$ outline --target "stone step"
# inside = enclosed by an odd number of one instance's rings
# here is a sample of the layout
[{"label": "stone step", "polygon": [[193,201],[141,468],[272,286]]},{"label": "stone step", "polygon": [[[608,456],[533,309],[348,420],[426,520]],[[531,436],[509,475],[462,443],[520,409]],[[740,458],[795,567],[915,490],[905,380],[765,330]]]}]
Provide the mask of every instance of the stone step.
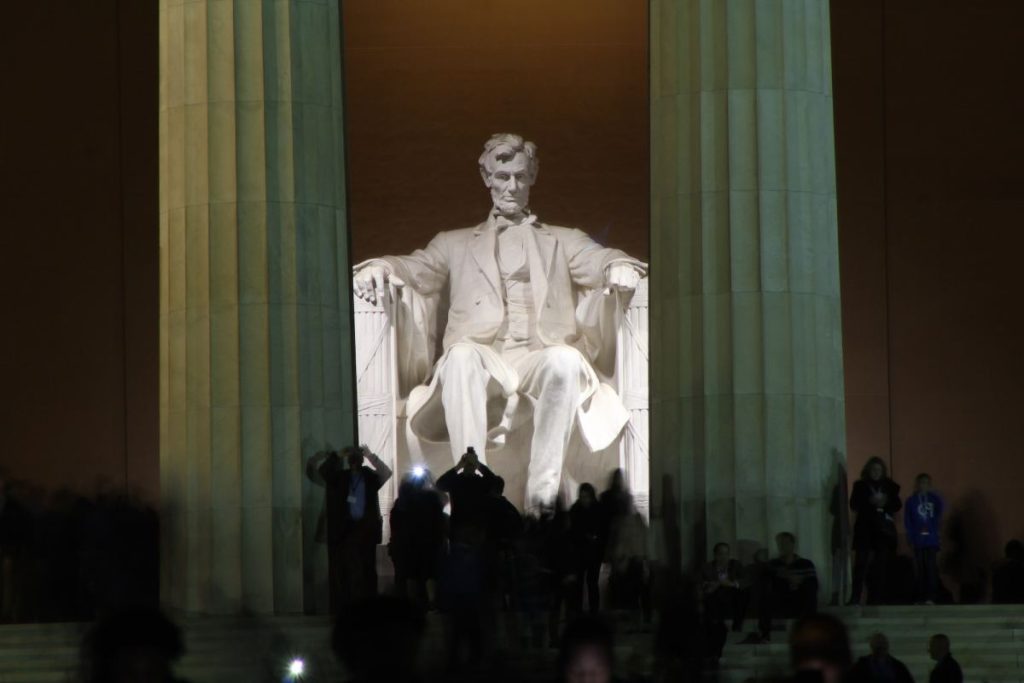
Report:
[{"label": "stone step", "polygon": [[[736,669],[723,668],[716,672],[718,683],[751,683],[757,681],[771,680],[783,677],[788,673],[786,667],[757,669],[752,668]],[[965,671],[965,680],[969,683],[1024,683],[1024,674],[1019,670],[996,669],[989,669]],[[916,681],[927,681],[930,669],[917,670],[911,669],[911,673]]]},{"label": "stone step", "polygon": [[[855,657],[867,653],[867,638],[877,630],[888,634],[893,654],[905,662],[918,680],[926,680],[932,664],[925,651],[929,634],[943,632],[952,638],[954,652],[965,669],[966,680],[994,683],[1024,683],[1024,608],[1019,606],[847,607],[830,610],[849,625]],[[215,683],[225,680],[281,680],[289,655],[300,654],[311,668],[330,680],[340,680],[341,668],[330,651],[331,620],[324,616],[286,616],[269,618],[191,617],[179,620],[185,634],[187,653],[177,672],[194,683]],[[23,681],[67,681],[77,666],[79,642],[88,624],[55,624],[0,625],[0,681],[16,683]],[[753,645],[738,644],[747,633],[730,633],[719,678],[724,683],[737,683],[782,676],[788,671],[787,622],[775,623],[772,643]],[[522,651],[517,649],[500,653],[503,664],[525,681],[547,679],[551,673],[556,651],[548,649]],[[641,633],[619,633],[617,653],[621,662],[633,661],[649,670],[651,635]],[[422,650],[424,665],[436,667],[444,658],[444,624],[437,613],[428,616],[428,629]],[[756,624],[748,621],[748,633]]]}]

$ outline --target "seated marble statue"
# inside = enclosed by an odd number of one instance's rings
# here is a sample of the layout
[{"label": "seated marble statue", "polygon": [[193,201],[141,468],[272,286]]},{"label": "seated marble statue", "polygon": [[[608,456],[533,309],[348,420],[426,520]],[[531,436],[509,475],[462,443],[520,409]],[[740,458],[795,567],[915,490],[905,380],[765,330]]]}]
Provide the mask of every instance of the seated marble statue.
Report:
[{"label": "seated marble statue", "polygon": [[[537,146],[514,134],[499,134],[487,141],[478,165],[494,206],[485,221],[474,227],[441,232],[424,248],[406,256],[386,256],[365,261],[354,267],[355,295],[374,304],[399,287],[402,301],[396,312],[401,382],[411,390],[405,408],[413,435],[428,442],[448,442],[455,462],[472,446],[484,457],[485,447],[498,448],[509,431],[532,420],[533,427],[527,471],[526,508],[532,510],[551,505],[557,496],[570,438],[577,427],[585,445],[594,453],[613,444],[628,420],[628,413],[607,380],[614,368],[615,334],[622,305],[616,292],[633,292],[648,266],[617,249],[603,247],[580,230],[542,223],[529,207],[530,191],[538,172]],[[441,353],[434,353],[435,325],[446,311]]]}]

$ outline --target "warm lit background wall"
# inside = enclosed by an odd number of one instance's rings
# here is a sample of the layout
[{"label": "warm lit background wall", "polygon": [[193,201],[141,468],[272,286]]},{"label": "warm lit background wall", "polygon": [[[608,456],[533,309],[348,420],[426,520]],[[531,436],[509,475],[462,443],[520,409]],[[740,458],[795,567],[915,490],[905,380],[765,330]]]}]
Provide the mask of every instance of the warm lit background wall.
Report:
[{"label": "warm lit background wall", "polygon": [[485,139],[497,132],[517,132],[538,143],[541,162],[538,183],[531,196],[531,205],[542,221],[582,228],[598,240],[646,259],[648,252],[649,183],[648,178],[647,18],[645,2],[614,0],[522,0],[515,2],[448,0],[359,0],[344,2],[346,101],[353,259],[413,250],[442,230],[472,226],[485,219],[491,203],[476,166]]},{"label": "warm lit background wall", "polygon": [[1019,85],[1024,68],[1024,4],[1018,1],[832,0],[832,28],[849,460],[854,476],[868,457],[879,454],[890,462],[896,479],[908,487],[918,472],[929,471],[965,520],[973,535],[971,553],[982,563],[1000,553],[1008,536],[1024,537],[1024,333],[1020,259],[1024,218],[1024,93]]},{"label": "warm lit background wall", "polygon": [[[978,491],[974,515],[988,556],[1012,533],[1024,537],[1024,410],[1019,246],[1024,204],[1024,93],[1018,86],[1024,63],[1024,4],[1014,0],[832,0],[833,48],[849,454],[852,471],[873,453],[885,456],[903,483],[927,468],[957,503]],[[64,483],[89,492],[98,478],[140,486],[152,497],[157,488],[157,2],[126,0],[41,0],[1,5],[0,44],[7,79],[0,131],[0,158],[4,162],[3,287],[7,303],[3,340],[0,463],[17,476],[51,489]],[[489,206],[474,164],[484,137],[503,129],[520,130],[541,144],[542,168],[534,203],[544,220],[578,225],[616,246],[646,255],[647,197],[646,3],[619,0],[509,3],[406,0],[349,0],[344,3],[353,248],[355,258],[422,245],[435,231],[477,223]]]},{"label": "warm lit background wall", "polygon": [[41,0],[0,5],[0,62],[3,66],[3,103],[0,115],[0,163],[3,172],[0,242],[4,334],[0,335],[0,464],[15,476],[50,489],[63,485],[91,494],[98,484],[136,486],[151,500],[158,493],[157,294],[158,290],[157,157],[157,3],[131,0]]}]

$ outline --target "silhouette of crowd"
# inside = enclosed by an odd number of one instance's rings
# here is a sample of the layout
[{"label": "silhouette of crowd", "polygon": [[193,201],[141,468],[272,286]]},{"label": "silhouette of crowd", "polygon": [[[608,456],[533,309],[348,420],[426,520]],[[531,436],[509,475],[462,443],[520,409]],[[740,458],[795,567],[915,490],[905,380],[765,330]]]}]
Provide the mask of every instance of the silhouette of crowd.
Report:
[{"label": "silhouette of crowd", "polygon": [[159,588],[159,525],[156,511],[142,502],[139,496],[100,484],[94,497],[81,496],[64,489],[48,494],[30,483],[11,479],[0,472],[0,623],[27,622],[85,621],[107,612],[128,607],[157,604]]},{"label": "silhouette of crowd", "polygon": [[[652,561],[646,519],[637,508],[622,471],[615,471],[602,492],[589,483],[579,485],[575,501],[522,515],[504,495],[504,482],[470,449],[455,466],[437,476],[420,465],[401,475],[391,509],[382,508],[380,491],[395,473],[365,446],[312,457],[306,473],[325,486],[325,518],[320,533],[328,548],[330,609],[337,617],[332,646],[354,681],[476,680],[484,671],[490,679],[515,680],[512,671],[495,668],[505,650],[559,652],[554,666],[560,681],[608,681],[614,671],[632,671],[636,680],[695,680],[715,671],[731,631],[739,633],[733,642],[758,645],[780,637],[783,620],[795,620],[789,636],[794,680],[912,682],[909,671],[892,653],[885,633],[871,635],[870,654],[854,662],[843,623],[818,611],[819,569],[798,552],[798,537],[784,529],[776,534],[773,552],[761,547],[743,564],[728,542],[718,542],[694,572]],[[103,488],[91,499],[60,491],[48,496],[23,483],[0,477],[0,621],[98,621],[82,646],[82,680],[110,680],[114,669],[146,671],[150,677],[118,679],[172,681],[172,666],[184,652],[178,628],[157,611],[158,529],[156,513],[133,496]],[[939,576],[949,511],[928,474],[916,476],[913,493],[905,499],[880,459],[872,459],[843,501],[853,515],[849,544],[854,552],[851,603],[940,602],[951,599]],[[1024,603],[1024,543],[1012,540],[990,574],[992,603]],[[425,679],[416,663],[422,640],[433,622],[444,626],[444,673]],[[927,644],[935,662],[931,683],[959,683],[963,676],[946,635],[935,634]],[[627,633],[640,633],[651,646],[649,659],[639,663],[616,660],[616,641]],[[385,537],[395,582],[380,596],[378,548]],[[900,524],[912,557],[899,555]]]},{"label": "silhouette of crowd", "polygon": [[582,484],[577,501],[567,510],[560,505],[525,518],[504,496],[504,481],[483,464],[471,448],[457,464],[434,482],[431,473],[419,467],[404,477],[390,515],[389,554],[394,564],[397,594],[409,597],[426,610],[437,610],[449,624],[449,665],[452,671],[476,669],[499,637],[529,649],[558,645],[562,622],[586,613],[597,614],[602,609],[600,582],[602,568],[607,566],[607,608],[635,616],[635,628],[649,624],[651,615],[649,570],[644,519],[637,510],[620,471],[613,476],[608,489],[598,496],[592,484]]},{"label": "silhouette of crowd", "polygon": [[[580,484],[575,501],[567,510],[561,504],[523,517],[504,496],[504,481],[483,463],[471,447],[455,466],[437,477],[421,466],[403,474],[391,513],[382,512],[380,524],[390,524],[388,553],[394,566],[395,593],[426,613],[436,612],[446,625],[448,671],[456,675],[477,671],[504,642],[523,648],[561,647],[563,652],[582,652],[581,668],[611,666],[615,654],[609,646],[612,631],[650,631],[656,593],[659,621],[654,644],[663,672],[713,669],[722,656],[730,629],[741,633],[748,618],[757,624],[741,643],[766,643],[784,619],[810,619],[817,614],[820,589],[817,566],[798,552],[798,538],[787,530],[776,533],[774,554],[762,547],[746,565],[734,556],[730,544],[719,541],[690,584],[682,571],[660,580],[650,558],[646,521],[636,508],[621,471],[615,472],[602,493],[589,483]],[[946,505],[926,473],[916,477],[913,494],[904,501],[880,459],[871,460],[847,499],[854,523],[852,533],[836,542],[853,546],[852,602],[896,602],[900,593],[907,602],[932,603],[943,598],[939,561]],[[1020,542],[1011,542],[992,574],[993,602],[1019,601],[1024,555]],[[872,657],[842,664],[846,673],[860,671],[861,680],[905,680],[903,666],[889,656],[886,636],[877,633],[871,642]],[[658,645],[673,629],[691,645],[684,655],[676,639],[673,646]],[[901,558],[898,553],[900,519],[912,557]],[[338,591],[365,601],[376,595],[376,589],[360,593],[342,587]],[[566,676],[572,667],[562,658],[559,669]],[[584,648],[577,640],[590,639]]]}]

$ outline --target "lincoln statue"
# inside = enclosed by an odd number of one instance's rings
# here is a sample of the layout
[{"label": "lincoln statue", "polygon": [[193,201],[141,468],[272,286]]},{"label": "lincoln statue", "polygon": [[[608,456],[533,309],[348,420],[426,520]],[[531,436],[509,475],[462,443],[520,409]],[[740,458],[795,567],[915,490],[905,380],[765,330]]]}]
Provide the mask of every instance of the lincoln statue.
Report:
[{"label": "lincoln statue", "polygon": [[[438,302],[447,318],[438,357],[421,362],[423,381],[411,391],[406,409],[412,433],[429,442],[449,442],[456,463],[471,446],[485,459],[488,445],[493,452],[511,429],[532,421],[525,506],[531,510],[552,504],[558,493],[567,449],[575,430],[592,452],[608,447],[619,435],[629,417],[617,394],[603,379],[615,350],[607,332],[615,323],[616,301],[634,290],[646,272],[646,265],[617,249],[603,247],[580,230],[543,223],[530,209],[530,193],[538,174],[537,146],[512,133],[490,137],[479,159],[479,171],[494,203],[488,217],[477,226],[438,233],[425,248],[404,256],[384,256],[366,261],[354,267],[354,291],[363,300],[376,303],[394,287],[424,300]],[[430,339],[428,316],[410,314],[398,331],[399,337]],[[411,344],[411,353],[423,353],[419,344]]]}]

